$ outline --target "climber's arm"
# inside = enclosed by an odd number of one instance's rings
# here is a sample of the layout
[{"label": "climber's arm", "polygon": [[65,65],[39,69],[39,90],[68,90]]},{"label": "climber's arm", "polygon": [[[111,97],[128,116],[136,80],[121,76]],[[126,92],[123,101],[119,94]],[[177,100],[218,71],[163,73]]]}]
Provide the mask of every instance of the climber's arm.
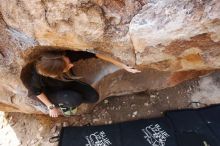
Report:
[{"label": "climber's arm", "polygon": [[96,58],[97,57],[104,60],[108,62],[110,62],[119,67],[124,69],[129,72],[133,73],[137,73],[140,72],[140,71],[132,67],[126,65],[120,62],[109,57],[98,54],[96,54]]},{"label": "climber's arm", "polygon": [[44,93],[41,93],[41,94],[36,97],[47,106],[49,111],[49,115],[52,117],[58,117],[59,113],[60,113],[58,109],[54,107],[55,108],[49,108],[54,106],[49,100]]},{"label": "climber's arm", "polygon": [[48,107],[52,105],[53,105],[49,100],[44,93],[42,93],[36,97]]}]

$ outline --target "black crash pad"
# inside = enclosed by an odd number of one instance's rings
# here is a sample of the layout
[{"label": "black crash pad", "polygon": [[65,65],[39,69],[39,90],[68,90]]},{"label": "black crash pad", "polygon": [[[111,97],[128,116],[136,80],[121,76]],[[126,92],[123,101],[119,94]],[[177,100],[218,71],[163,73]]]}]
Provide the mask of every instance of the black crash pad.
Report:
[{"label": "black crash pad", "polygon": [[173,111],[168,111],[163,117],[154,119],[146,119],[109,125],[97,126],[70,127],[65,127],[61,130],[59,146],[220,146],[220,105],[213,106],[201,109],[192,109]]},{"label": "black crash pad", "polygon": [[167,112],[166,117],[169,118],[172,123],[173,127],[174,126],[176,138],[176,142],[178,143],[178,146],[204,146],[208,145],[212,146],[216,146],[220,145],[220,142],[213,132],[210,129],[207,124],[200,115],[198,110],[182,110],[184,111],[179,111]]}]

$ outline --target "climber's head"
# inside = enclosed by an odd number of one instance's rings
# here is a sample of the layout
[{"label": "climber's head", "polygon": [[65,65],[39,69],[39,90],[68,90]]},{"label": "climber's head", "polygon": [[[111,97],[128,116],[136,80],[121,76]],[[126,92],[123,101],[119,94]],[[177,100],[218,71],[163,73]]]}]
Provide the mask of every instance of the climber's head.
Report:
[{"label": "climber's head", "polygon": [[56,53],[46,53],[40,56],[38,60],[36,62],[36,69],[38,73],[44,76],[51,77],[56,77],[60,75],[64,72],[67,72],[71,67],[72,69],[73,65],[68,57],[65,56],[65,54],[58,52],[59,53],[55,52]]}]

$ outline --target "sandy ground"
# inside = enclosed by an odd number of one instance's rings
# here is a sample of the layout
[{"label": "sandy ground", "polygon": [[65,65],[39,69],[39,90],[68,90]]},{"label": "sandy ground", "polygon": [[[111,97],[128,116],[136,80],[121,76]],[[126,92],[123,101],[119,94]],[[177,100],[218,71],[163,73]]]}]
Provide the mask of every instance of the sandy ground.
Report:
[{"label": "sandy ground", "polygon": [[105,100],[96,107],[91,114],[84,115],[71,117],[67,118],[65,117],[55,118],[51,118],[46,115],[29,115],[17,113],[0,113],[0,146],[56,146],[58,143],[50,143],[49,140],[50,137],[58,135],[60,130],[62,126],[75,125],[79,126],[88,125],[86,124],[97,125],[108,124],[120,122],[140,119],[145,118],[151,118],[161,116],[164,111],[171,110],[187,108],[196,108],[201,107],[212,104],[220,103],[220,73],[213,73],[213,74],[185,82],[175,87],[157,91],[148,91],[132,95],[123,96],[117,97],[110,97],[106,100]]}]

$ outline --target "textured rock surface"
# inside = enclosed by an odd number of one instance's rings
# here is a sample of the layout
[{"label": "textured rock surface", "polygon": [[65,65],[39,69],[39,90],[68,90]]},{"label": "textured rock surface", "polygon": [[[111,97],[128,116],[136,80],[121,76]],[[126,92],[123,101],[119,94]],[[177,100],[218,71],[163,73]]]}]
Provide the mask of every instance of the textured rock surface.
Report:
[{"label": "textured rock surface", "polygon": [[129,30],[137,58],[136,63],[139,64],[152,64],[156,63],[156,65],[161,71],[162,67],[158,62],[163,62],[165,65],[164,70],[171,70],[175,71],[180,70],[201,69],[214,68],[219,68],[219,53],[218,53],[220,42],[220,4],[218,0],[208,1],[199,1],[195,0],[189,1],[174,1],[170,0],[166,1],[152,1],[145,5],[142,9],[132,20],[130,24]]},{"label": "textured rock surface", "polygon": [[[211,72],[206,70],[212,70],[220,68],[220,0],[188,0],[184,1],[178,0],[169,0],[165,1],[161,0],[69,0],[56,1],[42,0],[0,0],[0,106],[0,110],[28,112],[26,113],[36,112],[36,110],[30,106],[27,96],[27,92],[20,79],[21,70],[28,62],[25,58],[33,52],[38,53],[49,46],[52,49],[60,48],[64,49],[83,50],[105,55],[130,66],[135,66],[140,69],[143,73],[133,75],[121,70],[115,70],[111,74],[100,80],[96,86],[102,97],[125,94],[142,91],[148,89],[159,89],[175,85],[185,80]],[[106,69],[104,64],[102,71]],[[81,71],[82,74],[86,71]]]}]

